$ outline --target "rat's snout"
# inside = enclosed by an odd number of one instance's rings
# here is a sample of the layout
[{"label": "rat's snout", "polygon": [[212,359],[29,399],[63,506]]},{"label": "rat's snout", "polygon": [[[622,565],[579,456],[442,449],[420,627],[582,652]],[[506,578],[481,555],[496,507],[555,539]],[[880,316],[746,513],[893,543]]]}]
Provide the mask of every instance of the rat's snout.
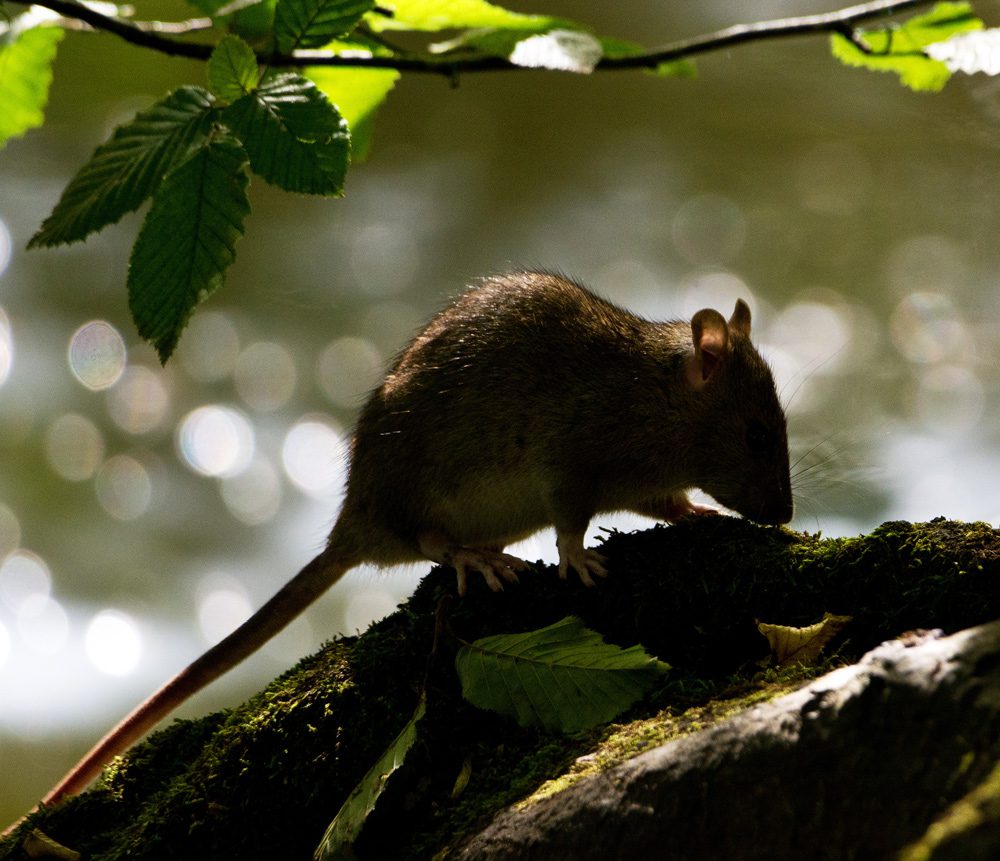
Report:
[{"label": "rat's snout", "polygon": [[759,522],[766,525],[780,525],[785,524],[791,521],[794,513],[794,505],[790,496],[787,500],[780,500],[773,504],[768,504],[759,517],[751,518]]},{"label": "rat's snout", "polygon": [[748,500],[741,506],[732,506],[745,517],[757,523],[764,525],[781,525],[790,522],[793,516],[794,506],[790,487],[790,483],[778,482],[777,486],[773,486],[765,492],[763,486],[758,484],[752,500]]}]

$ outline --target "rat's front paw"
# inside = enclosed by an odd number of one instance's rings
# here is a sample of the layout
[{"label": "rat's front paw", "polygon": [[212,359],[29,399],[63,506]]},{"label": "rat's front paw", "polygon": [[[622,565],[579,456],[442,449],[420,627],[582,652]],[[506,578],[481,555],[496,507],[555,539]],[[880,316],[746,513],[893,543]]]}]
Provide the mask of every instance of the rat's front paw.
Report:
[{"label": "rat's front paw", "polygon": [[561,579],[566,579],[570,569],[575,571],[584,585],[590,587],[595,585],[591,575],[599,577],[606,577],[608,573],[604,565],[606,558],[598,552],[583,548],[583,533],[563,533],[557,532],[557,545],[559,552],[559,575]]}]

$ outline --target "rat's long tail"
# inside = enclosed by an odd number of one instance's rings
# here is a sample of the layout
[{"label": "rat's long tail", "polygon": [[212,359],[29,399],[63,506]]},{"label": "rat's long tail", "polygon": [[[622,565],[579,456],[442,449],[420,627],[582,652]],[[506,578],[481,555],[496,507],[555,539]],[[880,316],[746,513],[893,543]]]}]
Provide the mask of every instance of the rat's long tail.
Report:
[{"label": "rat's long tail", "polygon": [[122,753],[185,700],[237,665],[283,629],[354,565],[329,558],[330,550],[325,550],[312,560],[249,619],[229,635],[199,657],[137,707],[106,735],[77,763],[43,799],[43,804],[51,804],[81,791],[95,778],[112,758]]}]

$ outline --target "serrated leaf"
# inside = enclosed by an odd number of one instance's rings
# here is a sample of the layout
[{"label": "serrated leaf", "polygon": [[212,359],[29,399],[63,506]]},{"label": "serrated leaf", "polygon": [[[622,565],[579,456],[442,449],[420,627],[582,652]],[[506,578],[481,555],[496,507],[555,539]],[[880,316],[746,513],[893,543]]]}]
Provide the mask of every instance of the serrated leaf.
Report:
[{"label": "serrated leaf", "polygon": [[379,7],[387,9],[392,15],[370,15],[367,21],[373,30],[402,30],[435,31],[451,29],[484,28],[515,28],[537,30],[550,28],[559,24],[559,20],[548,16],[526,14],[511,11],[482,0],[384,0],[380,0]]},{"label": "serrated leaf", "polygon": [[348,33],[354,29],[364,14],[374,8],[374,0],[278,0],[275,13],[275,35],[279,50],[287,54],[298,48],[314,48],[323,47],[333,40]]},{"label": "serrated leaf", "polygon": [[584,627],[578,618],[568,617],[552,625],[528,633],[487,637],[462,646],[455,659],[465,698],[478,707],[514,717],[521,726],[568,733],[583,730],[611,720],[649,691],[669,668],[636,645],[626,649],[604,643],[598,634]]},{"label": "serrated leaf", "polygon": [[254,171],[268,181],[288,191],[329,196],[341,195],[350,157],[350,135],[346,124],[336,109],[312,81],[298,74],[286,73],[265,79],[258,89],[236,101],[223,112],[224,121],[244,143]]},{"label": "serrated leaf", "polygon": [[208,139],[215,115],[212,96],[200,87],[181,87],[116,130],[110,140],[100,146],[67,186],[55,208],[29,242],[29,247],[48,246],[82,240],[89,234],[117,221],[125,214],[139,207],[156,189],[165,175]]},{"label": "serrated leaf", "polygon": [[378,760],[354,788],[327,829],[314,855],[315,861],[354,861],[352,847],[361,832],[363,825],[374,808],[390,777],[402,764],[417,738],[417,725],[425,713],[425,699],[422,697],[412,717]]},{"label": "serrated leaf", "polygon": [[806,627],[795,627],[765,623],[758,623],[758,629],[767,639],[777,665],[782,666],[793,662],[805,665],[813,665],[817,660],[824,647],[851,621],[852,617],[825,613],[821,621]]},{"label": "serrated leaf", "polygon": [[351,162],[356,163],[365,160],[371,145],[374,117],[377,109],[386,98],[400,76],[399,72],[389,69],[352,69],[324,66],[307,68],[306,73],[326,95],[336,107],[350,129],[351,137]]},{"label": "serrated leaf", "polygon": [[25,29],[13,28],[0,45],[0,149],[10,140],[44,123],[44,111],[52,78],[52,64],[64,30],[51,26],[38,26]]},{"label": "serrated leaf", "polygon": [[983,73],[992,76],[1000,74],[1000,29],[992,28],[987,30],[971,32],[955,36],[945,41],[932,44],[926,47],[926,53],[933,59],[944,63],[951,73],[960,72],[967,74]]},{"label": "serrated leaf", "polygon": [[235,101],[255,89],[259,85],[260,73],[256,57],[251,47],[238,36],[228,35],[221,39],[209,58],[207,65],[207,76],[210,88],[217,97],[227,102]]},{"label": "serrated leaf", "polygon": [[129,306],[140,335],[154,344],[163,363],[172,354],[181,333],[195,307],[221,285],[226,270],[235,259],[235,244],[243,234],[243,223],[250,210],[247,194],[249,158],[240,143],[229,135],[222,135],[210,141],[168,175],[156,193],[132,252],[128,276]]},{"label": "serrated leaf", "polygon": [[928,56],[924,49],[931,44],[945,40],[956,34],[982,29],[983,23],[972,14],[971,6],[965,2],[940,2],[929,12],[914,17],[900,24],[880,29],[858,31],[858,36],[870,50],[865,52],[850,40],[838,34],[831,36],[831,51],[836,58],[847,65],[898,74],[902,84],[916,91],[938,91],[947,83],[951,73],[945,64]]}]

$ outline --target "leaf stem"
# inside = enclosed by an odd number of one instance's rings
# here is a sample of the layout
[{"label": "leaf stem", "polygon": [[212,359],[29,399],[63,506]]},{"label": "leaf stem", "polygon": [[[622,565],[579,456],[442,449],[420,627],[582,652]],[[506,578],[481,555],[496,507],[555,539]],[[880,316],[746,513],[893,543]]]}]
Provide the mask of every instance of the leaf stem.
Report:
[{"label": "leaf stem", "polygon": [[[871,51],[854,31],[854,25],[866,20],[896,14],[905,9],[929,4],[932,0],[875,0],[826,13],[735,25],[706,34],[670,43],[636,55],[603,58],[595,68],[600,71],[635,69],[654,69],[663,64],[755,41],[821,33],[837,33],[846,37],[866,53]],[[385,69],[409,72],[438,74],[452,79],[460,73],[526,70],[504,58],[492,56],[452,57],[420,53],[404,56],[373,56],[363,52],[334,53],[322,50],[300,50],[289,53],[271,52],[257,54],[259,64],[284,67],[320,66]],[[158,22],[135,22],[106,15],[72,0],[35,0],[34,4],[55,11],[64,18],[81,21],[95,30],[109,32],[132,44],[168,55],[206,61],[215,46],[202,42],[190,42],[168,35],[206,30],[212,24],[208,18],[173,24]]]}]

